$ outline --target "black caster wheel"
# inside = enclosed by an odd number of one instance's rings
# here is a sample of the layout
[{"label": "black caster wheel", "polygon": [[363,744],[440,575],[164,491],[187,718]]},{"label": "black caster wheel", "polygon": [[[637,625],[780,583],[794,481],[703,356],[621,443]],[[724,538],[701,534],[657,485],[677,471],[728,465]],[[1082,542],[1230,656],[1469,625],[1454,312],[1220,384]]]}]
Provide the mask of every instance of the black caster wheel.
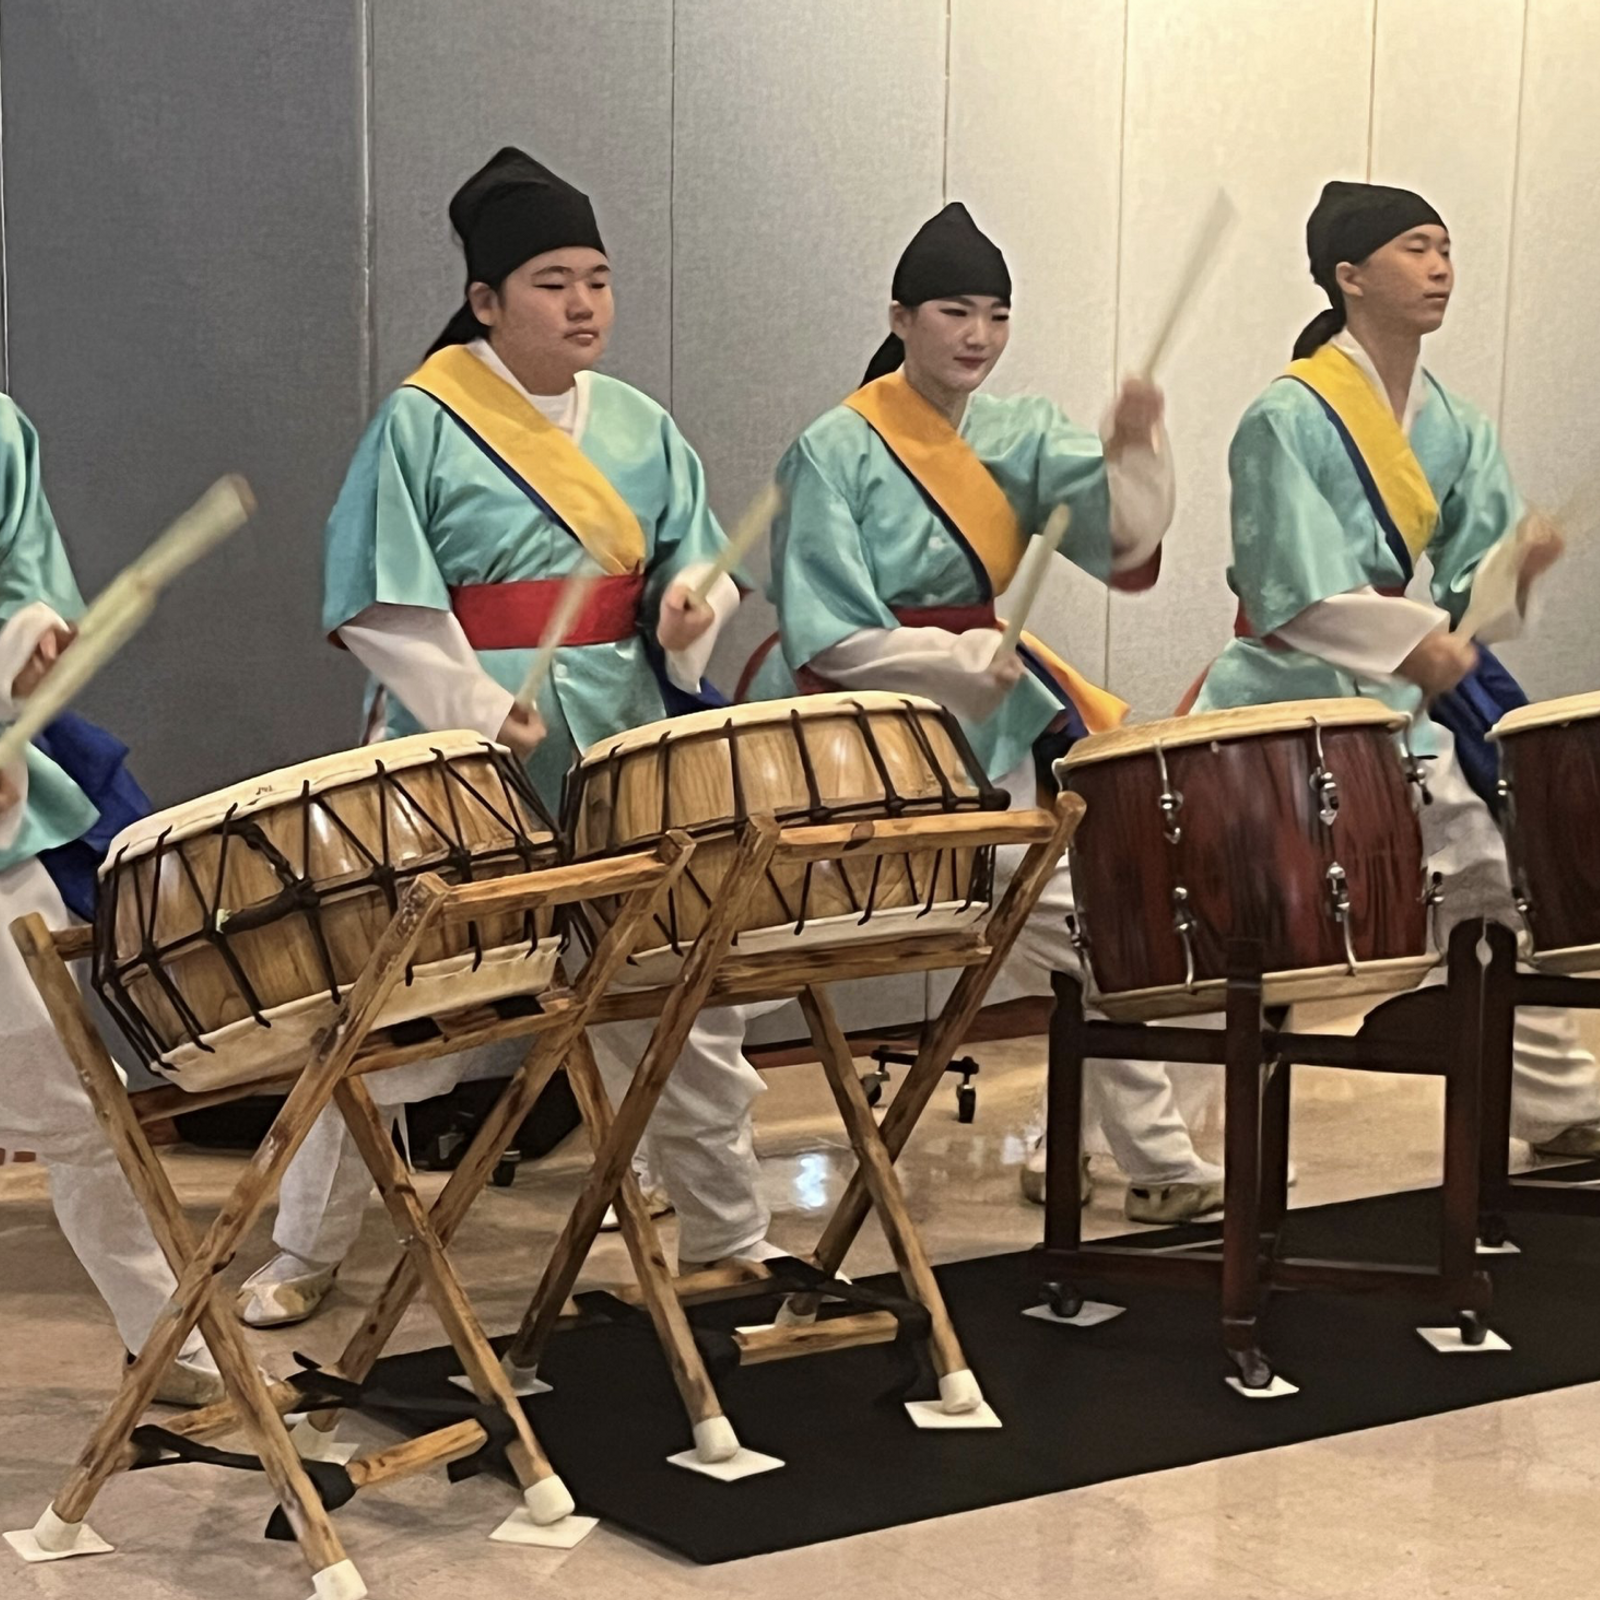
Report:
[{"label": "black caster wheel", "polygon": [[1486,1340],[1488,1329],[1480,1313],[1472,1310],[1465,1310],[1458,1313],[1457,1322],[1458,1330],[1463,1344],[1470,1347],[1481,1346]]},{"label": "black caster wheel", "polygon": [[874,1071],[862,1074],[861,1081],[869,1107],[876,1107],[881,1102],[885,1075]]},{"label": "black caster wheel", "polygon": [[1506,1244],[1509,1236],[1507,1222],[1503,1215],[1495,1214],[1486,1214],[1480,1218],[1478,1233],[1480,1242],[1485,1246],[1492,1249],[1498,1249]]},{"label": "black caster wheel", "polygon": [[958,1123],[969,1124],[974,1123],[976,1110],[976,1090],[973,1086],[962,1084],[957,1088],[957,1107]]},{"label": "black caster wheel", "polygon": [[1263,1390],[1271,1387],[1274,1380],[1274,1374],[1262,1351],[1257,1346],[1246,1350],[1228,1352],[1231,1360],[1235,1363],[1242,1386],[1250,1390]]},{"label": "black caster wheel", "polygon": [[1045,1300],[1048,1308],[1055,1317],[1066,1320],[1076,1317],[1083,1310],[1084,1298],[1072,1285],[1058,1282],[1050,1282],[1045,1285]]},{"label": "black caster wheel", "polygon": [[494,1187],[507,1188],[513,1184],[521,1157],[519,1151],[508,1151],[498,1161],[491,1175],[491,1182]]}]

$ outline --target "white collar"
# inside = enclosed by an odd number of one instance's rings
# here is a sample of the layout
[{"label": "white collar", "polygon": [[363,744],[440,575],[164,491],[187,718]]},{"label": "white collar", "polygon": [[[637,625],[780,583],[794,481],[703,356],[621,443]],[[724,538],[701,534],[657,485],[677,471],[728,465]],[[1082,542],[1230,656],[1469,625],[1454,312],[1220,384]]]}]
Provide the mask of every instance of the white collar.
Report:
[{"label": "white collar", "polygon": [[575,443],[580,443],[587,425],[590,406],[590,373],[584,370],[575,375],[573,388],[562,394],[551,396],[536,395],[527,391],[486,339],[480,338],[469,342],[467,349],[549,420],[571,436]]},{"label": "white collar", "polygon": [[[1388,393],[1372,359],[1366,350],[1348,329],[1342,329],[1329,343],[1349,357],[1368,378],[1387,407],[1390,403]],[[1405,406],[1400,421],[1403,432],[1409,437],[1416,418],[1428,400],[1428,385],[1420,358],[1412,375]]]}]

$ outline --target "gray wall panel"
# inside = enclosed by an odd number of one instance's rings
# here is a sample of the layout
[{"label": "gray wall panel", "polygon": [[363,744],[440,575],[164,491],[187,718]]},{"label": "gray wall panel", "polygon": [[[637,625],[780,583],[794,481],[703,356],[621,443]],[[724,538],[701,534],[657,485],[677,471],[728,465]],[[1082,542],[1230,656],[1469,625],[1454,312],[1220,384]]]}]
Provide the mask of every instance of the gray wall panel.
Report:
[{"label": "gray wall panel", "polygon": [[221,471],[245,472],[261,499],[260,519],[181,582],[85,704],[133,744],[140,776],[161,802],[195,794],[250,773],[354,742],[358,679],[319,638],[320,530],[362,413],[360,30],[357,4],[312,0],[173,0],[130,7],[88,0],[7,0],[1,54],[12,392],[42,430],[46,482],[86,591],[92,594]]},{"label": "gray wall panel", "polygon": [[591,193],[615,271],[619,322],[603,368],[668,402],[670,379],[670,226],[672,58],[671,0],[451,0],[385,0],[375,8],[373,29],[375,276],[379,393],[411,371],[461,298],[463,262],[446,217],[447,201],[461,181],[504,144],[518,144]]}]

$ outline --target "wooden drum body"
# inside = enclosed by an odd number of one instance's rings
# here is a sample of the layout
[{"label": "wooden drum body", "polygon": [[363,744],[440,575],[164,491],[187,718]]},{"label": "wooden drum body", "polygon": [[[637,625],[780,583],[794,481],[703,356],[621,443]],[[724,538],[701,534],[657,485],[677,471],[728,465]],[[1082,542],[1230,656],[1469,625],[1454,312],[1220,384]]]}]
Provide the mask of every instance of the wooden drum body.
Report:
[{"label": "wooden drum body", "polygon": [[[733,861],[738,827],[763,812],[785,825],[903,817],[933,817],[1005,806],[981,771],[953,717],[932,701],[885,693],[844,693],[743,705],[653,723],[592,746],[569,777],[563,817],[575,861],[589,861],[646,848],[671,828],[683,829],[698,842],[691,864],[657,925],[658,940],[645,935],[633,969],[635,981],[660,981],[696,939]],[[832,859],[801,866],[775,865],[752,900],[736,941],[746,954],[798,946],[830,946],[963,927],[987,913],[993,878],[993,850],[929,850],[871,860]],[[592,908],[608,921],[617,909],[602,900]]]},{"label": "wooden drum body", "polygon": [[1110,1017],[1128,1019],[1213,1010],[1222,1005],[1229,940],[1249,938],[1261,945],[1267,1003],[1406,989],[1419,982],[1436,958],[1428,953],[1428,911],[1420,830],[1395,734],[1406,719],[1373,701],[1354,698],[1281,704],[1200,714],[1096,735],[1078,743],[1057,769],[1065,785],[1088,803],[1071,855],[1074,890],[1098,1004]]},{"label": "wooden drum body", "polygon": [[[365,964],[412,877],[431,871],[450,883],[506,876],[557,863],[555,830],[511,754],[466,731],[398,739],[284,769],[143,820],[114,840],[104,867],[96,926],[95,985],[144,1059],[187,1089],[201,1091],[292,1071]],[[552,925],[514,914],[432,930],[380,1017],[379,1026],[462,1010],[549,987],[559,949]]]},{"label": "wooden drum body", "polygon": [[1532,939],[1534,957],[1541,966],[1558,972],[1600,972],[1600,694],[1589,694],[1529,705],[1504,716],[1491,735],[1500,746],[1502,808],[1500,822],[1506,839],[1515,894]]}]

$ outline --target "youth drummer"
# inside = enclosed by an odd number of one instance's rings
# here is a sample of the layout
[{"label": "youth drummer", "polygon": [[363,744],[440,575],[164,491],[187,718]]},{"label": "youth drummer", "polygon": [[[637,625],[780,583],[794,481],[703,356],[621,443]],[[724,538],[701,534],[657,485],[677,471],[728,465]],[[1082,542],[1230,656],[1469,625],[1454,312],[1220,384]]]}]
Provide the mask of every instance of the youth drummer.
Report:
[{"label": "youth drummer", "polygon": [[[62,1231],[111,1312],[124,1348],[138,1353],[176,1285],[12,938],[0,937],[0,1147],[34,1151],[47,1165],[52,1203]],[[0,394],[0,724],[13,720],[75,637],[70,621],[82,612],[82,603],[41,481],[39,440],[31,423],[9,397]],[[87,862],[123,821],[119,746],[90,763],[103,773],[104,791],[91,795],[36,743],[12,769],[0,772],[0,931],[28,913],[38,913],[54,929],[73,921],[68,900],[85,916],[91,908],[82,895],[93,886]],[[224,1397],[220,1377],[198,1332],[191,1334],[156,1395],[167,1403],[205,1406]]]},{"label": "youth drummer", "polygon": [[[1470,916],[1517,924],[1504,845],[1490,812],[1495,766],[1481,738],[1502,710],[1526,701],[1499,663],[1454,629],[1472,606],[1476,638],[1493,643],[1521,631],[1536,580],[1563,553],[1560,533],[1521,504],[1492,424],[1422,366],[1421,343],[1443,323],[1455,282],[1450,234],[1436,210],[1415,192],[1380,185],[1330,182],[1306,225],[1311,274],[1331,302],[1298,337],[1290,366],[1248,407],[1230,447],[1233,558],[1228,579],[1240,602],[1235,637],[1204,677],[1195,710],[1329,696],[1368,695],[1413,715],[1412,747],[1425,758],[1431,802],[1420,810],[1424,847],[1442,881],[1444,929]],[[1513,1129],[1543,1153],[1600,1156],[1600,1081],[1567,1012],[1521,1009],[1515,1024]],[[1407,596],[1415,562],[1425,554],[1432,566],[1430,599]]]},{"label": "youth drummer", "polygon": [[[769,649],[753,675],[753,695],[766,698],[829,687],[909,692],[935,699],[956,714],[979,761],[1018,807],[1034,805],[1038,783],[1075,737],[1119,724],[1128,708],[1030,639],[1020,654],[998,663],[994,601],[1014,576],[1027,542],[1058,504],[1072,511],[1063,553],[1083,570],[1120,588],[1152,584],[1175,501],[1171,461],[1161,424],[1162,396],[1149,383],[1127,381],[1114,403],[1104,436],[1074,424],[1047,398],[998,398],[977,392],[1006,348],[1013,288],[1002,252],[954,202],[917,231],[894,272],[889,333],[858,390],[807,428],[783,457],[777,476],[786,503],[773,531],[771,594],[779,616],[781,652]],[[1103,1132],[1130,1185],[1125,1210],[1132,1221],[1171,1222],[1214,1209],[1221,1201],[1221,1169],[1199,1157],[1161,1065],[1112,1061],[1090,1074]],[[1039,992],[1048,992],[1048,973],[1081,966],[1067,926],[1073,898],[1064,860],[1018,941]],[[1023,1170],[1024,1192],[1043,1199],[1042,1139]],[[1015,870],[1022,851],[1002,852],[1001,873]]]},{"label": "youth drummer", "polygon": [[[638,390],[597,372],[614,318],[612,270],[588,196],[521,151],[506,147],[462,186],[448,209],[466,256],[467,296],[418,370],[384,402],[360,443],[326,530],[324,623],[372,673],[371,722],[381,736],[467,727],[517,750],[549,811],[558,814],[563,777],[577,752],[605,737],[661,718],[698,690],[719,629],[739,600],[733,581],[721,576],[703,605],[690,592],[726,542],[708,506],[700,461],[663,408]],[[652,1162],[679,1215],[679,1264],[768,1257],[768,1211],[758,1192],[750,1108],[763,1083],[742,1054],[743,1014],[715,1009],[699,1017],[649,1126]],[[240,1314],[255,1326],[297,1321],[316,1309],[358,1233],[371,1181],[339,1119],[327,1112],[286,1175],[274,1237],[280,1253],[248,1281]],[[582,572],[598,580],[531,713],[512,703],[566,580]],[[607,1025],[591,1035],[614,1099],[624,1091],[652,1031],[646,1022]],[[391,1106],[448,1089],[461,1065],[448,1061],[373,1077],[370,1087]]]}]

